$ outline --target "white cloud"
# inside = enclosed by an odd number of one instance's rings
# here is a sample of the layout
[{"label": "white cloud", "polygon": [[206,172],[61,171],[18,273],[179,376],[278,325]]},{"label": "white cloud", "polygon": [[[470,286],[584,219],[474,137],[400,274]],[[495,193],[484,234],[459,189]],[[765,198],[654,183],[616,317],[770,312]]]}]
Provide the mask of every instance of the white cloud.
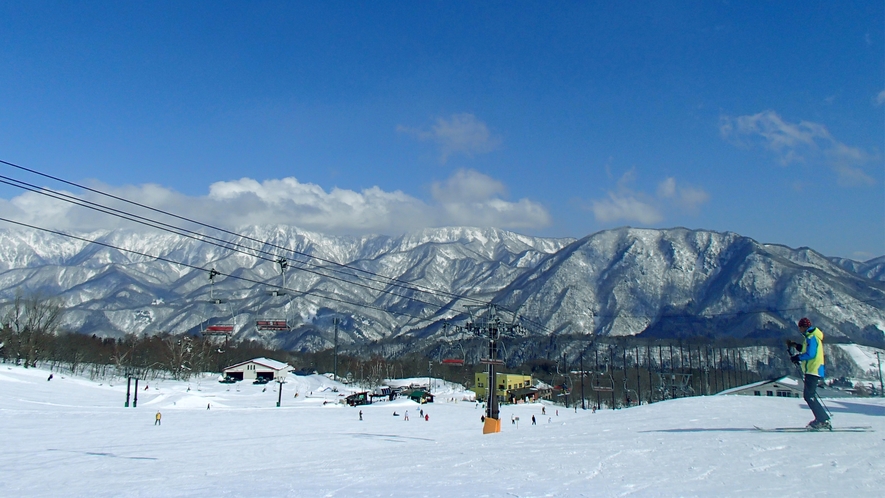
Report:
[{"label": "white cloud", "polygon": [[440,154],[440,162],[445,163],[450,156],[460,153],[470,157],[476,154],[487,153],[497,149],[501,142],[500,138],[493,136],[485,123],[477,119],[473,114],[468,113],[454,114],[448,119],[439,117],[429,130],[410,128],[401,125],[397,127],[397,131],[411,135],[422,141],[430,141],[437,144]]},{"label": "white cloud", "polygon": [[432,185],[432,192],[433,198],[440,202],[470,202],[479,201],[500,195],[506,195],[506,189],[502,183],[488,176],[475,171],[462,169],[457,171],[445,182],[437,182]]},{"label": "white cloud", "polygon": [[803,147],[816,148],[818,139],[831,140],[829,133],[822,125],[803,121],[797,124],[786,123],[774,111],[765,111],[751,116],[723,117],[720,124],[720,131],[724,137],[738,139],[755,138],[759,137],[765,147],[781,155],[781,161],[785,164],[796,161],[801,161],[802,157],[797,152]]},{"label": "white cloud", "polygon": [[720,132],[723,137],[741,146],[754,146],[759,145],[773,152],[784,166],[793,163],[807,163],[822,159],[838,176],[839,183],[845,186],[868,185],[876,182],[859,167],[875,158],[859,148],[849,146],[835,139],[824,125],[808,121],[800,121],[796,123],[785,122],[775,111],[767,110],[757,114],[734,117],[723,116],[720,121]]},{"label": "white cloud", "polygon": [[629,222],[633,221],[648,225],[659,223],[665,219],[665,213],[674,210],[694,213],[699,206],[709,200],[709,195],[701,189],[693,187],[685,187],[678,185],[675,178],[669,177],[659,183],[654,196],[631,189],[629,185],[635,178],[635,170],[631,169],[618,180],[616,191],[609,191],[606,198],[591,201],[590,209],[597,221],[607,223],[624,221]]},{"label": "white cloud", "polygon": [[[427,202],[400,191],[387,192],[377,186],[359,191],[336,188],[327,191],[316,184],[302,183],[292,177],[261,182],[248,178],[210,184],[207,196],[190,197],[159,185],[113,187],[94,184],[95,189],[204,223],[231,229],[244,225],[267,224],[285,224],[329,234],[399,233],[419,228],[454,225],[487,226],[509,229],[539,228],[550,223],[550,216],[543,206],[527,199],[511,202],[502,198],[507,189],[501,182],[474,171],[461,170],[447,180],[432,186],[433,200]],[[27,192],[10,200],[0,200],[0,216],[48,228],[72,230],[86,230],[135,226],[130,222],[31,192]],[[180,226],[182,222],[86,191],[76,197]]]},{"label": "white cloud", "polygon": [[679,189],[678,203],[683,210],[695,211],[700,205],[706,203],[709,199],[709,194],[704,191],[704,190],[691,187],[685,187]]},{"label": "white cloud", "polygon": [[884,104],[885,104],[885,90],[882,90],[874,99],[875,104],[878,106]]},{"label": "white cloud", "polygon": [[876,181],[857,165],[866,163],[871,160],[871,157],[863,151],[857,148],[847,146],[841,143],[836,143],[826,151],[825,155],[830,162],[832,169],[837,173],[839,185],[848,187],[870,185],[874,185]]},{"label": "white cloud", "polygon": [[500,197],[506,194],[506,189],[502,183],[492,178],[472,170],[460,170],[444,182],[434,183],[431,188],[433,198],[443,211],[444,225],[494,226],[525,229],[547,226],[550,222],[550,215],[542,205],[527,199],[521,199],[515,203],[506,201]]},{"label": "white cloud", "polygon": [[623,193],[609,192],[606,199],[592,201],[591,209],[597,221],[609,223],[619,221],[636,221],[646,224],[653,224],[662,221],[663,217],[657,208],[642,199],[637,195],[630,193]]},{"label": "white cloud", "polygon": [[675,178],[669,177],[658,185],[657,193],[659,197],[664,198],[673,198],[677,195],[676,187],[676,183]]},{"label": "white cloud", "polygon": [[867,186],[876,184],[875,180],[864,171],[862,169],[845,164],[834,164],[833,169],[837,174],[837,181],[839,185],[844,187]]}]

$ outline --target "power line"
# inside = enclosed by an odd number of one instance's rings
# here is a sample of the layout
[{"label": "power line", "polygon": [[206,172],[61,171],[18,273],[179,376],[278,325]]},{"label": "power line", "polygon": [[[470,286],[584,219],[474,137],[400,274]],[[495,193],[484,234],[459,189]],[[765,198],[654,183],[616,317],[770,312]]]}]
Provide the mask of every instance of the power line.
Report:
[{"label": "power line", "polygon": [[[201,271],[210,271],[214,274],[252,283],[266,285],[283,290],[292,291],[303,296],[312,295],[307,291],[296,291],[292,289],[286,289],[281,286],[227,273],[221,272],[214,269],[210,270],[201,267],[159,256],[150,255],[142,252],[124,248],[107,243],[93,240],[56,230],[46,228],[0,217],[0,221],[6,222],[24,227],[86,242],[151,259]],[[422,320],[427,318],[420,316],[361,303],[357,303],[326,295],[317,295],[317,297],[358,307],[362,307]]]},{"label": "power line", "polygon": [[[249,241],[307,258],[303,263],[319,270],[312,270],[302,267],[292,267],[298,270],[365,288],[372,291],[388,294],[441,310],[452,305],[432,303],[413,297],[395,293],[386,289],[380,289],[363,283],[334,276],[324,272],[329,271],[360,279],[356,274],[343,272],[347,270],[367,275],[366,280],[416,292],[447,296],[457,300],[471,301],[485,305],[493,304],[472,297],[422,286],[360,268],[336,262],[247,236],[108,193],[6,161],[0,160],[2,164],[141,208]],[[277,262],[277,254],[163,222],[52,190],[9,177],[0,175],[0,182],[12,186],[147,226],[270,262]],[[807,309],[807,307],[755,310],[712,314],[708,315],[668,314],[657,315],[658,319],[697,319],[767,313],[779,313]],[[56,231],[1,218],[0,220],[137,254],[163,261],[203,270],[192,265],[148,255]],[[502,310],[513,314],[515,318],[532,324],[546,332],[552,332],[548,327],[536,320],[530,319],[504,307],[496,305]],[[592,313],[592,318],[655,318],[655,316],[618,313],[608,315]],[[324,298],[420,319],[425,318],[405,313],[401,313],[369,305],[364,305],[332,298]],[[884,297],[857,301],[861,303],[884,301]],[[335,266],[331,268],[315,264],[310,261],[315,260]],[[267,283],[230,275],[239,279],[266,285]],[[842,307],[841,302],[829,306]]]},{"label": "power line", "polygon": [[[255,257],[270,262],[277,262],[277,255],[272,253],[190,230],[165,223],[65,194],[53,191],[25,182],[0,175],[0,183],[13,186],[42,195],[64,201],[75,205],[107,214],[129,221],[147,226],[229,250]],[[396,293],[390,290],[370,286],[360,282],[346,279],[318,271],[300,267],[293,268],[319,276],[352,284],[377,292],[389,294],[426,305],[442,308],[446,306],[425,301],[417,298]],[[387,285],[417,292],[443,294],[453,296],[457,298],[476,301],[476,299],[443,291],[437,292],[429,289],[413,288],[403,284],[396,283],[392,284],[388,282]],[[357,275],[348,274],[334,268],[326,268],[306,262],[305,264],[324,270],[328,270],[354,277]],[[364,271],[373,275],[377,274],[344,265],[338,264],[349,269]],[[366,280],[380,283],[386,283],[370,278]],[[240,236],[248,240],[260,241],[244,236]],[[265,257],[260,254],[269,254],[273,257]],[[254,251],[254,254],[246,251]]]},{"label": "power line", "polygon": [[[311,292],[286,288],[282,286],[222,272],[213,269],[207,270],[201,267],[159,256],[152,255],[102,242],[89,239],[64,232],[0,217],[0,221],[81,241],[152,259],[201,271],[211,271],[218,275],[256,284],[260,284],[288,291],[293,291],[297,294],[304,296],[310,296]],[[677,315],[660,314],[657,318],[681,318],[693,320],[729,316],[737,316],[749,314],[775,313],[804,310],[808,307],[786,308],[742,311],[738,312],[718,313],[703,316],[683,314]],[[426,321],[426,317],[375,306],[365,303],[358,303],[326,295],[317,295],[318,298],[339,302],[353,306],[370,309]],[[613,318],[623,317],[628,318],[655,318],[649,315],[636,315],[621,313],[602,315],[594,313],[592,317]],[[429,303],[405,296],[393,295],[432,306],[440,310],[449,306]],[[514,314],[515,318],[529,322],[536,322],[505,308],[495,305],[502,310]],[[855,301],[862,303],[885,301],[885,297]],[[843,303],[835,303],[828,306],[843,307]],[[541,323],[539,328],[549,329]],[[374,288],[367,287],[380,292],[385,292]],[[327,275],[320,275],[330,278],[334,278]]]},{"label": "power line", "polygon": [[[485,304],[482,300],[441,290],[424,287],[366,270],[319,257],[257,239],[189,218],[105,192],[9,162],[4,160],[0,160],[2,164],[68,185],[72,186],[103,196],[190,223],[254,242],[308,258],[305,264],[310,264],[311,259],[386,280],[388,285],[403,287],[412,291],[445,295],[457,299],[467,300]],[[175,227],[180,230],[187,230],[179,227]],[[120,212],[124,211],[108,208]]]}]

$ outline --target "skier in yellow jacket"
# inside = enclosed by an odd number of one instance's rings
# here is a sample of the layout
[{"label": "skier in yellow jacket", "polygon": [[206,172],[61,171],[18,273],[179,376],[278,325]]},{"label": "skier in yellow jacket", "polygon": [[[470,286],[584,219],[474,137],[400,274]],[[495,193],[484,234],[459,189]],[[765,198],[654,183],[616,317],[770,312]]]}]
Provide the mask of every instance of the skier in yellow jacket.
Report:
[{"label": "skier in yellow jacket", "polygon": [[813,326],[809,318],[801,318],[798,323],[798,329],[805,337],[804,344],[789,342],[798,352],[791,357],[792,361],[799,365],[804,375],[804,399],[816,418],[807,425],[812,430],[832,429],[828,414],[817,397],[816,392],[818,382],[825,377],[823,334],[819,328]]}]

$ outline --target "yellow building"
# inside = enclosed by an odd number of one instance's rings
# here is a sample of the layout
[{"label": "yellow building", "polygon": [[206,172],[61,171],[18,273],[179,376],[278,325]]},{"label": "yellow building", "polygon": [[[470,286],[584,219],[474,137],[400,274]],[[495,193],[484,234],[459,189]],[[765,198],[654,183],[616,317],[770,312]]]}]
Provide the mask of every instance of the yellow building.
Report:
[{"label": "yellow building", "polygon": [[[530,375],[503,373],[496,373],[497,381],[497,387],[496,392],[498,399],[503,401],[509,399],[508,391],[529,387],[534,383]],[[489,389],[488,382],[488,372],[476,372],[473,391],[476,393],[477,400],[485,400]]]}]

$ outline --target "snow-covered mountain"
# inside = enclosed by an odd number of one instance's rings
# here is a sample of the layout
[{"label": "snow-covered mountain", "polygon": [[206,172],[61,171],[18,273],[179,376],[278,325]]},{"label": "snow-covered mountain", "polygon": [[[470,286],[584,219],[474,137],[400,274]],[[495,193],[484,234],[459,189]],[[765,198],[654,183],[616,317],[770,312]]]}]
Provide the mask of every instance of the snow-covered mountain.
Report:
[{"label": "snow-covered mountain", "polygon": [[860,262],[843,258],[832,258],[833,262],[851,271],[876,280],[885,281],[885,256],[881,256],[865,262]]},{"label": "snow-covered mountain", "polygon": [[[501,230],[457,227],[423,230],[399,236],[333,237],[285,226],[253,226],[239,230],[240,238],[225,236],[225,248],[173,234],[119,230],[76,234],[97,244],[41,232],[0,230],[0,296],[8,302],[17,293],[58,298],[65,309],[64,328],[114,337],[129,333],[198,332],[213,324],[232,324],[237,338],[253,338],[291,349],[318,350],[332,346],[333,318],[339,318],[340,342],[355,345],[388,339],[421,348],[440,339],[446,318],[457,324],[469,319],[465,306],[488,302],[518,313],[529,334],[543,336],[567,334],[736,337],[776,336],[802,316],[809,316],[832,337],[879,343],[885,332],[885,283],[882,279],[882,257],[866,263],[830,259],[812,250],[762,244],[737,234],[677,228],[665,230],[621,228],[597,233],[578,240],[531,237]],[[258,331],[255,322],[264,319],[287,320],[290,331]],[[278,258],[288,260],[284,295],[269,294],[283,284]],[[212,268],[221,273],[209,282]]]}]

